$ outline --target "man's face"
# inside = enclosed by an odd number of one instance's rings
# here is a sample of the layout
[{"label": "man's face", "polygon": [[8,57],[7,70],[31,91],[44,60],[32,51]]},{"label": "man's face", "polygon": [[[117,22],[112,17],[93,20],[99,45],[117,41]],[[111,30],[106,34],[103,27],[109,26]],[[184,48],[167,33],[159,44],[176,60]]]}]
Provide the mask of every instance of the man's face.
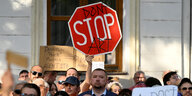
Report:
[{"label": "man's face", "polygon": [[147,79],[145,79],[145,75],[141,73],[137,73],[134,78],[135,85],[136,84],[139,82],[143,82]]},{"label": "man's face", "polygon": [[36,79],[37,78],[41,78],[42,76],[42,68],[39,66],[34,66],[29,73],[30,79],[32,81]]},{"label": "man's face", "polygon": [[114,85],[110,88],[113,90],[110,90],[118,95],[121,89],[119,86],[115,85]]},{"label": "man's face", "polygon": [[101,88],[105,88],[105,86],[107,83],[107,78],[105,74],[105,72],[96,70],[97,71],[93,71],[90,82],[93,88],[100,89]]},{"label": "man's face", "polygon": [[174,75],[173,74],[169,80],[168,82],[167,80],[167,84],[170,85],[178,85],[179,84],[181,80],[178,76],[179,75],[175,74]]},{"label": "man's face", "polygon": [[64,90],[64,82],[66,78],[65,76],[60,76],[57,81],[57,85],[56,83],[58,90],[59,91]]},{"label": "man's face", "polygon": [[80,91],[80,87],[79,87],[76,85],[74,85],[66,83],[65,86],[65,92],[67,92],[70,96],[74,96],[78,95],[79,91]]},{"label": "man's face", "polygon": [[28,78],[28,73],[23,73],[19,75],[19,79],[17,80],[27,80]]},{"label": "man's face", "polygon": [[55,79],[56,81],[57,73],[50,73],[48,82],[53,83],[54,83]]},{"label": "man's face", "polygon": [[73,76],[78,78],[78,72],[77,74],[76,70],[72,69],[69,69],[66,74],[66,77]]},{"label": "man's face", "polygon": [[22,95],[20,96],[25,95],[25,96],[27,95],[30,96],[28,95],[33,96],[31,95],[36,96],[37,96],[37,93],[35,89],[26,87],[22,89],[21,93]]},{"label": "man's face", "polygon": [[180,89],[180,91],[182,95],[183,96],[192,96],[192,85],[188,83],[183,83]]}]

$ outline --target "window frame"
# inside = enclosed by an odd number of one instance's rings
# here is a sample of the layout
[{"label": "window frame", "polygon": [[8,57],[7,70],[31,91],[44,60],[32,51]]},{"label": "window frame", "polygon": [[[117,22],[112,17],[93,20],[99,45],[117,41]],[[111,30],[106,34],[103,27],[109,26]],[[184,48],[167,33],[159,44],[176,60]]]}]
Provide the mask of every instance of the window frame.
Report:
[{"label": "window frame", "polygon": [[[47,0],[47,45],[51,45],[51,21],[67,21],[69,20],[71,16],[51,16],[51,0]],[[109,64],[105,65],[105,67],[106,71],[111,72],[122,72],[122,57],[123,59],[122,55],[123,57],[122,48],[122,40],[121,40],[116,48],[116,63],[114,64]],[[121,28],[121,32],[123,32],[122,28],[122,24],[123,20],[122,21],[123,11],[123,0],[116,0],[116,10],[119,21]],[[88,4],[88,0],[80,0],[80,6],[82,6]]]}]

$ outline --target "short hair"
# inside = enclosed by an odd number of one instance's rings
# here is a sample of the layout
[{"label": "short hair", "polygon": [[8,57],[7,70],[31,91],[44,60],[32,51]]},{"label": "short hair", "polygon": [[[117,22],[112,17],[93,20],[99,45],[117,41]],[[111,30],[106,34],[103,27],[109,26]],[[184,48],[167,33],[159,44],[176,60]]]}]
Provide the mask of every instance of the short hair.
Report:
[{"label": "short hair", "polygon": [[24,85],[21,90],[21,93],[23,89],[26,88],[32,88],[36,90],[37,94],[37,96],[41,96],[40,88],[35,84],[31,83],[28,83],[24,84]]},{"label": "short hair", "polygon": [[121,83],[114,81],[115,82],[110,82],[107,86],[109,91],[112,91],[112,86],[114,85],[119,86],[120,89],[124,88],[123,87],[121,84]]},{"label": "short hair", "polygon": [[34,80],[33,83],[38,80],[40,80],[44,82],[44,84],[45,88],[49,88],[49,84],[43,79],[42,78],[38,78]]},{"label": "short hair", "polygon": [[122,89],[119,93],[119,95],[117,96],[131,96],[132,92],[131,90],[127,89]]},{"label": "short hair", "polygon": [[104,71],[106,78],[108,74],[107,73],[104,69],[98,68],[96,68],[96,70],[95,68],[91,74],[91,76],[93,72],[96,71],[103,71],[103,73]]},{"label": "short hair", "polygon": [[65,75],[66,77],[68,70],[72,69],[76,71],[77,72],[77,76],[79,76],[80,75],[76,68],[73,67],[69,68],[68,68]]},{"label": "short hair", "polygon": [[144,75],[146,74],[142,71],[137,71],[136,73],[135,71],[134,78],[136,77],[136,74],[144,74]]},{"label": "short hair", "polygon": [[162,86],[161,82],[156,78],[152,77],[149,77],[145,82],[146,87],[152,87],[156,85]]},{"label": "short hair", "polygon": [[163,78],[163,81],[164,85],[167,85],[167,81],[169,81],[172,75],[174,75],[178,73],[175,71],[171,71],[166,74],[165,75]]},{"label": "short hair", "polygon": [[14,84],[13,88],[16,88],[16,86],[20,85],[24,86],[23,85],[27,83],[27,81],[18,81],[15,83]]},{"label": "short hair", "polygon": [[28,73],[26,74],[30,73],[26,70],[21,70],[19,74],[19,76],[24,73]]},{"label": "short hair", "polygon": [[190,79],[188,78],[183,78],[179,84],[178,87],[180,91],[181,87],[184,83],[188,83],[192,85],[192,83]]}]

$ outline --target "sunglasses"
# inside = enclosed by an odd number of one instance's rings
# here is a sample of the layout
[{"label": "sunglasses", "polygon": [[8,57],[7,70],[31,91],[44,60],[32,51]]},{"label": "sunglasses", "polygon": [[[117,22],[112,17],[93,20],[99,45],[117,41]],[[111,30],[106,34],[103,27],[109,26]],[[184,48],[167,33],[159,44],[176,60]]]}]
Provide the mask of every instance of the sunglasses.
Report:
[{"label": "sunglasses", "polygon": [[65,81],[58,81],[58,84],[62,85],[60,84],[62,84],[63,86]]},{"label": "sunglasses", "polygon": [[183,87],[182,90],[188,90],[186,89],[191,90],[192,90],[192,87],[188,87],[187,89],[187,87]]},{"label": "sunglasses", "polygon": [[34,71],[32,71],[32,74],[35,75],[38,73],[38,76],[42,76],[42,73]]},{"label": "sunglasses", "polygon": [[21,96],[37,96],[33,94],[28,94],[22,93]]},{"label": "sunglasses", "polygon": [[15,88],[14,93],[19,94],[21,94],[21,90],[20,89],[16,89]]}]

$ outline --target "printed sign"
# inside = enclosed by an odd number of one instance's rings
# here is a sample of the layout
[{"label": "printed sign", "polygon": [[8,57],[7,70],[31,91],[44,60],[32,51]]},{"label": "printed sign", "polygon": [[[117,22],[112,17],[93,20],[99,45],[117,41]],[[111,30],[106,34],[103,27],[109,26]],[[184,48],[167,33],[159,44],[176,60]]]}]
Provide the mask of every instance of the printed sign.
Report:
[{"label": "printed sign", "polygon": [[177,86],[172,85],[168,85],[166,86],[161,86],[153,87],[149,87],[135,88],[133,90],[132,96],[177,96],[178,91],[176,90],[178,90]]},{"label": "printed sign", "polygon": [[71,35],[74,48],[85,54],[94,55],[110,53],[115,49],[122,37],[119,22],[117,16],[116,11],[111,8],[103,3],[101,2],[97,3],[96,3],[85,6],[77,7],[75,11],[70,19],[68,23],[70,32]]}]

